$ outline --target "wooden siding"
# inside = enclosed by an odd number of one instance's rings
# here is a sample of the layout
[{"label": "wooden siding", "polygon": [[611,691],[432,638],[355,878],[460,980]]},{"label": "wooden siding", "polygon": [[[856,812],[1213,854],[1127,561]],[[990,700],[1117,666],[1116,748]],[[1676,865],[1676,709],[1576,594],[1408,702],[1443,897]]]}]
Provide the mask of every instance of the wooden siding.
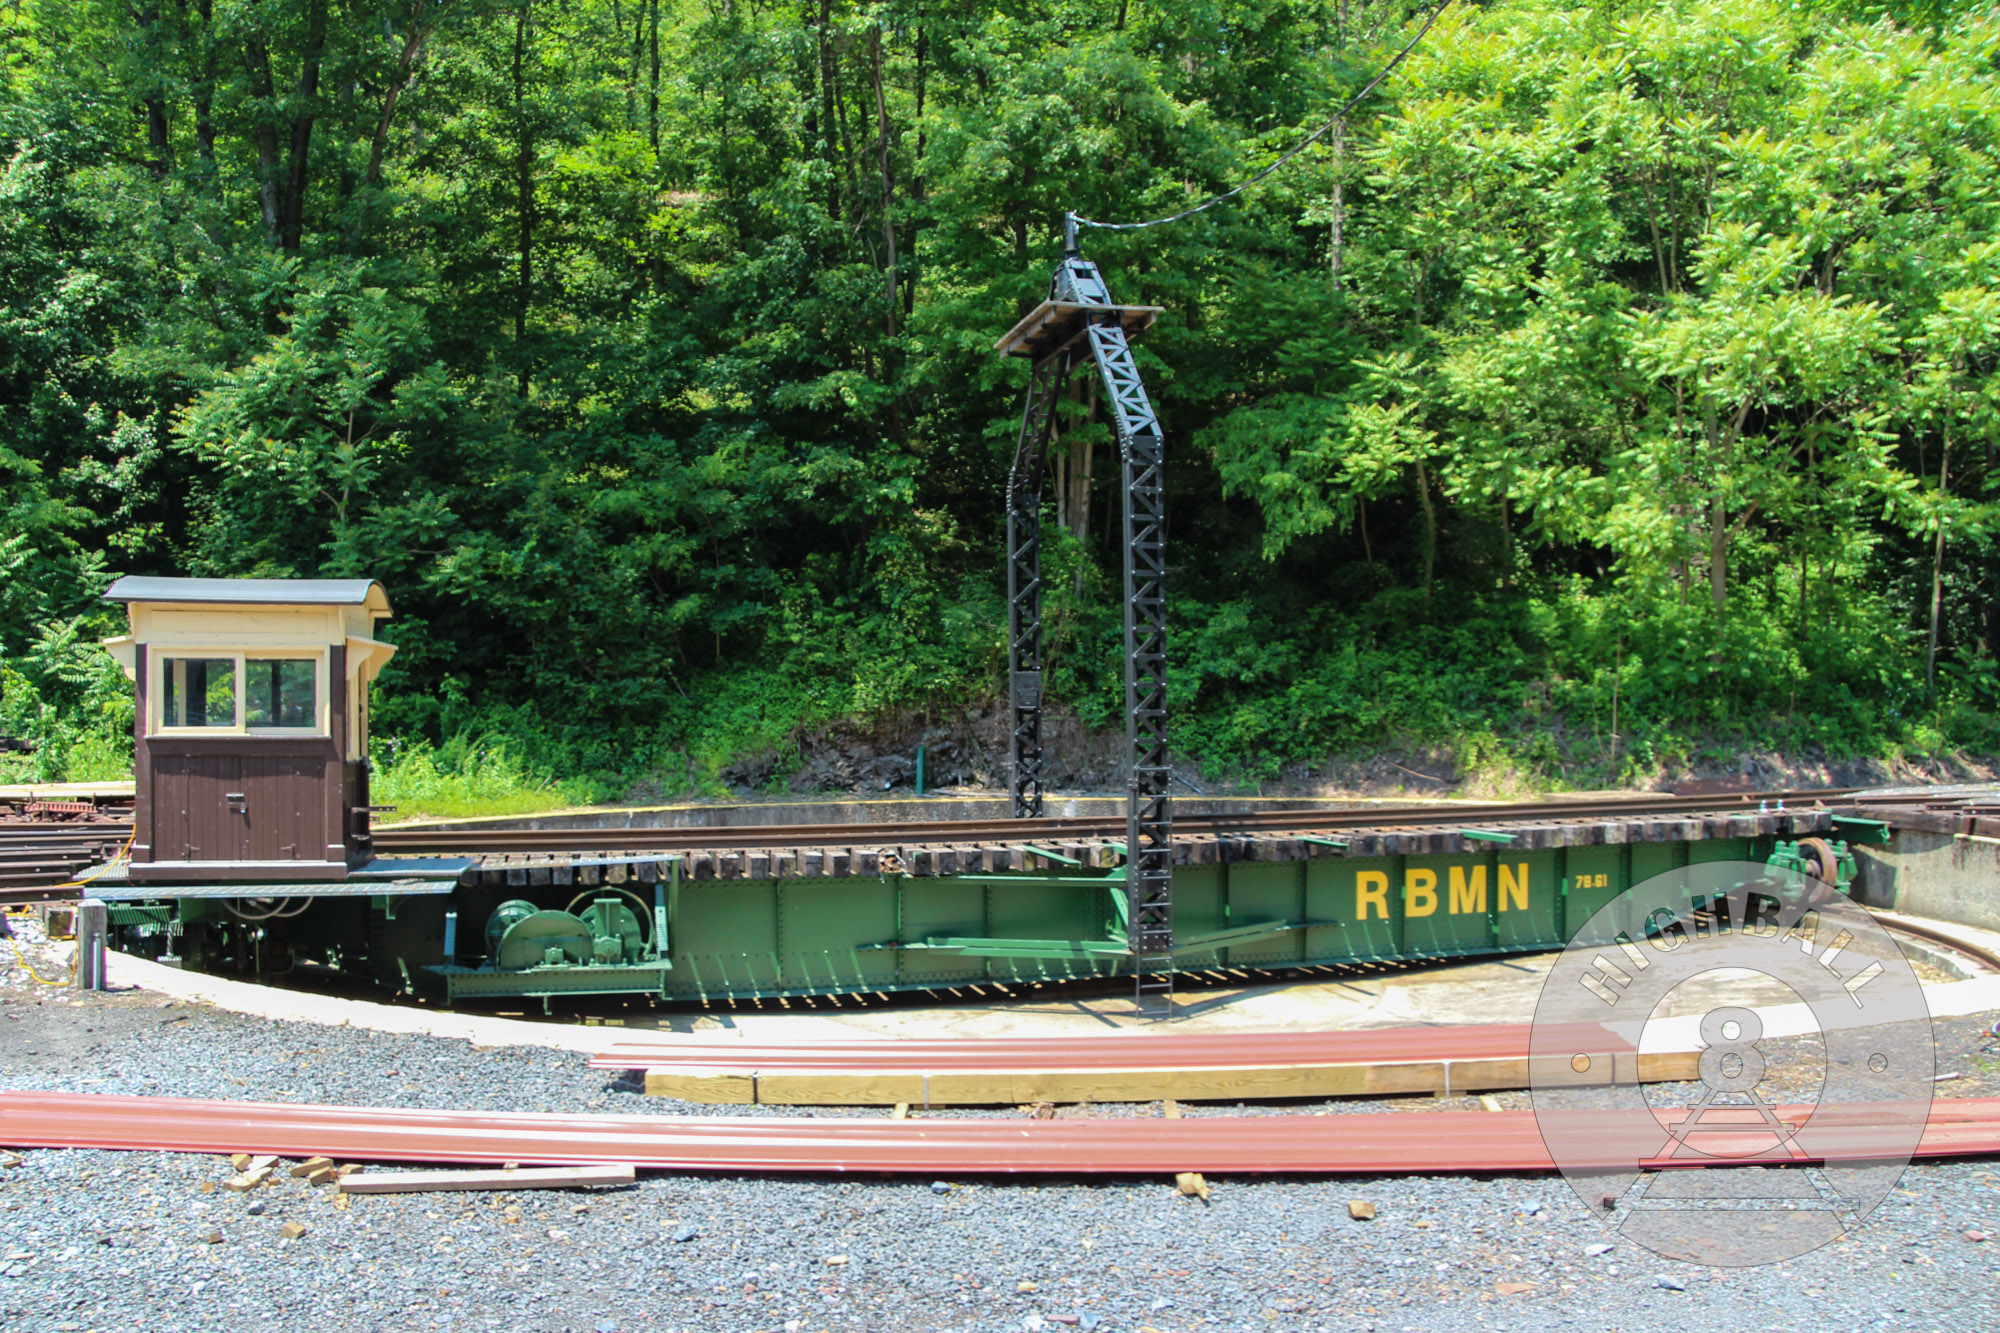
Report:
[{"label": "wooden siding", "polygon": [[339,793],[341,763],[329,737],[259,738],[233,736],[225,738],[153,737],[149,742],[151,860],[168,862],[321,861],[328,858],[327,773],[335,774],[330,787]]},{"label": "wooden siding", "polygon": [[324,753],[243,754],[241,790],[248,799],[246,860],[322,860],[326,836],[324,802],[320,794],[326,768]]}]

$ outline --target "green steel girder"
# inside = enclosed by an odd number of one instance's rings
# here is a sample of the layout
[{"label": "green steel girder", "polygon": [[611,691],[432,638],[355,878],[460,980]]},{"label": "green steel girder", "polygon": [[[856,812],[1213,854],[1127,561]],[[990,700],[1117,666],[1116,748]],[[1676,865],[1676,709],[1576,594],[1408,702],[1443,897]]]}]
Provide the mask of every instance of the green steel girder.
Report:
[{"label": "green steel girder", "polygon": [[901,943],[887,943],[864,947],[866,951],[899,950],[948,951],[967,957],[1066,959],[1083,959],[1099,957],[1122,957],[1129,954],[1129,945],[1121,940],[1000,939],[981,937],[944,937]]},{"label": "green steel girder", "polygon": [[1182,936],[1178,938],[1172,951],[1175,956],[1237,945],[1294,931],[1305,930],[1323,926],[1337,926],[1339,922],[1308,920],[1304,921],[1266,921],[1249,923],[1220,930]]},{"label": "green steel girder", "polygon": [[[1129,940],[1121,938],[1098,940],[1008,939],[980,937],[932,937],[921,941],[881,943],[862,947],[866,951],[905,950],[949,951],[970,957],[1033,958],[1061,958],[1116,957],[1130,954]],[[1261,921],[1183,937],[1172,950],[1175,956],[1204,952],[1290,932],[1340,923],[1324,921]]]},{"label": "green steel girder", "polygon": [[1119,868],[1100,874],[1036,874],[1030,873],[998,874],[966,873],[950,876],[952,883],[985,887],[1119,887],[1125,880],[1123,869]]},{"label": "green steel girder", "polygon": [[1850,842],[1864,841],[1873,843],[1886,844],[1891,841],[1891,825],[1884,821],[1833,814],[1831,820],[1837,831],[1843,832]]},{"label": "green steel girder", "polygon": [[[653,995],[695,1001],[876,994],[1131,975],[1133,968],[1121,871],[1050,866],[1034,872],[695,882],[682,875],[663,875],[664,893],[636,886],[672,958],[556,969],[429,969],[435,985],[458,999],[603,994]],[[1631,885],[1671,869],[1710,859],[1761,862],[1778,850],[1778,838],[1763,836],[1534,848],[1488,842],[1449,851],[1228,860],[1177,867],[1175,966],[1183,971],[1264,969],[1512,954],[1562,947],[1580,923]],[[437,919],[447,904],[432,895],[389,900],[375,894],[324,904],[291,931],[302,950],[326,949],[331,964],[393,975],[400,955],[419,976],[422,965],[443,963]],[[179,921],[239,929],[218,900],[180,901]],[[228,962],[211,937],[191,930],[190,963],[221,966]],[[160,919],[150,912],[130,918],[134,934]],[[1859,838],[1864,825],[1842,822],[1838,832]]]},{"label": "green steel girder", "polygon": [[110,903],[106,909],[107,925],[113,927],[141,927],[162,928],[179,922],[179,911],[174,904],[152,904]]},{"label": "green steel girder", "polygon": [[1030,844],[1023,844],[1021,850],[1026,853],[1040,857],[1064,865],[1081,867],[1083,863],[1079,860],[1049,849]]},{"label": "green steel girder", "polygon": [[495,997],[548,998],[570,995],[663,994],[672,963],[665,961],[628,965],[547,966],[505,971],[487,968],[466,968],[453,965],[431,965],[422,969],[445,979],[448,1004],[469,997]]}]

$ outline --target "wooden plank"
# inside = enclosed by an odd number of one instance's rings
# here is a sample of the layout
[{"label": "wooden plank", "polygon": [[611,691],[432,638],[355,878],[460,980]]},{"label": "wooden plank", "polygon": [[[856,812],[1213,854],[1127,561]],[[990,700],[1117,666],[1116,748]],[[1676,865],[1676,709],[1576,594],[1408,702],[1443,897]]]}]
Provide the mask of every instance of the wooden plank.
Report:
[{"label": "wooden plank", "polygon": [[[1527,1058],[1191,1069],[1104,1069],[873,1071],[863,1068],[801,1071],[687,1068],[647,1072],[646,1093],[700,1102],[793,1105],[969,1105],[1099,1101],[1127,1102],[1446,1094],[1529,1087]],[[1619,1083],[1693,1080],[1698,1077],[1699,1054],[1693,1051],[1620,1056],[1608,1076]]]},{"label": "wooden plank", "polygon": [[634,1183],[635,1173],[631,1165],[475,1170],[407,1171],[354,1176],[337,1182],[338,1191],[349,1194],[377,1194],[448,1191],[505,1191],[610,1186]]},{"label": "wooden plank", "polygon": [[720,1071],[698,1067],[668,1070],[650,1070],[645,1074],[644,1089],[646,1095],[669,1097],[692,1102],[750,1104],[756,1101],[755,1074],[736,1071]]}]

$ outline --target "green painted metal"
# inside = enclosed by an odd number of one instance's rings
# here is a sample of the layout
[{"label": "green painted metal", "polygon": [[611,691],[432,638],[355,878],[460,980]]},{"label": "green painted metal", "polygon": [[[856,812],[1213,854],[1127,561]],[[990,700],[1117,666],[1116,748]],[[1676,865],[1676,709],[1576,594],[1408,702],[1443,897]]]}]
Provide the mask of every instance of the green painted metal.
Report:
[{"label": "green painted metal", "polygon": [[[286,929],[295,954],[399,982],[407,960],[412,981],[443,989],[447,1001],[627,993],[701,1002],[925,990],[1130,976],[1123,871],[1052,868],[1022,873],[695,881],[674,869],[665,882],[631,899],[608,886],[578,895],[568,922],[547,920],[572,901],[573,887],[456,888],[449,896],[323,900]],[[1561,947],[1583,922],[1633,884],[1691,863],[1797,858],[1797,844],[1729,838],[1528,850],[1492,842],[1450,854],[1241,861],[1175,867],[1176,966],[1250,970],[1519,953]],[[283,964],[239,945],[248,928],[210,901],[187,900],[174,908],[193,966],[272,968]],[[497,944],[468,923],[494,921],[501,941],[538,915],[545,920],[506,951],[516,968],[444,957],[444,915],[458,913],[460,953],[495,953]],[[161,931],[174,917],[120,904],[127,932]]]},{"label": "green painted metal", "polygon": [[[1054,981],[1129,974],[1119,880],[1112,874],[1026,873],[831,881],[682,882],[673,911],[675,973],[662,984],[667,995],[707,1000],[946,988],[994,982]],[[1632,884],[1691,862],[1753,858],[1750,838],[1692,843],[1643,843],[1530,851],[1501,848],[1436,856],[1337,857],[1176,867],[1176,910],[1183,965],[1270,968],[1523,952],[1562,946],[1574,928]]]},{"label": "green painted metal", "polygon": [[1051,850],[1030,844],[1022,844],[1022,850],[1058,863],[1071,866],[1082,866],[1082,861]]},{"label": "green painted metal", "polygon": [[980,937],[934,938],[919,942],[878,944],[867,948],[894,950],[945,950],[971,957],[1000,958],[1089,958],[1099,956],[1122,956],[1129,953],[1129,942],[1122,939],[1084,940],[1080,941],[1045,939],[1003,939]]},{"label": "green painted metal", "polygon": [[1460,836],[1469,840],[1509,844],[1516,840],[1516,834],[1472,829],[1463,829],[1459,830]]},{"label": "green painted metal", "polygon": [[1836,829],[1845,833],[1850,841],[1864,841],[1885,844],[1891,841],[1891,826],[1888,822],[1842,815],[1835,815],[1830,819]]},{"label": "green painted metal", "polygon": [[1123,868],[1109,872],[1074,874],[1055,873],[1043,874],[1028,873],[1022,874],[963,874],[952,877],[956,883],[1005,889],[1026,885],[1047,885],[1080,888],[1101,887],[1124,882]]},{"label": "green painted metal", "polygon": [[[1816,874],[1816,862],[1808,859],[1800,841],[1778,841],[1767,859],[1769,864],[1810,877]],[[1855,858],[1847,841],[1834,840],[1825,844],[1834,854],[1836,886],[1843,892],[1847,891],[1857,870]]]},{"label": "green painted metal", "polygon": [[472,998],[533,998],[546,1000],[560,996],[638,994],[668,995],[665,983],[672,971],[669,962],[622,966],[547,966],[508,971],[437,964],[423,970],[444,980],[448,1004]]},{"label": "green painted metal", "polygon": [[175,906],[167,904],[151,904],[109,903],[106,909],[106,927],[131,927],[143,933],[149,933],[177,923],[178,915]]},{"label": "green painted metal", "polygon": [[1257,940],[1330,923],[1307,921],[1260,921],[1232,927],[1228,929],[1181,937],[1177,941],[1173,952],[1176,957],[1211,952],[1219,948],[1244,945]]}]

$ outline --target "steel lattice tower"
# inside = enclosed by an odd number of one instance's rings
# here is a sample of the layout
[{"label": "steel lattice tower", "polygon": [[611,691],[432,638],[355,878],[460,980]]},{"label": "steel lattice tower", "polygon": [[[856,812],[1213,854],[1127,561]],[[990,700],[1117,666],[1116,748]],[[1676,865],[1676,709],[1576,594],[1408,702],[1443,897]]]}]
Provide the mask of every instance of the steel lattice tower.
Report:
[{"label": "steel lattice tower", "polygon": [[1058,397],[1072,369],[1094,361],[1110,405],[1119,444],[1123,506],[1125,695],[1128,760],[1126,878],[1127,928],[1138,1000],[1171,1006],[1173,952],[1171,770],[1167,734],[1165,602],[1166,548],[1162,433],[1131,352],[1128,336],[1150,325],[1160,308],[1114,304],[1095,265],[1083,257],[1072,221],[1067,229],[1065,255],[1051,278],[1048,297],[1000,342],[1001,352],[1033,358],[1034,364],[1007,492],[1010,704],[1014,815],[1029,819],[1043,814],[1042,671],[1040,538],[1042,489]]}]

